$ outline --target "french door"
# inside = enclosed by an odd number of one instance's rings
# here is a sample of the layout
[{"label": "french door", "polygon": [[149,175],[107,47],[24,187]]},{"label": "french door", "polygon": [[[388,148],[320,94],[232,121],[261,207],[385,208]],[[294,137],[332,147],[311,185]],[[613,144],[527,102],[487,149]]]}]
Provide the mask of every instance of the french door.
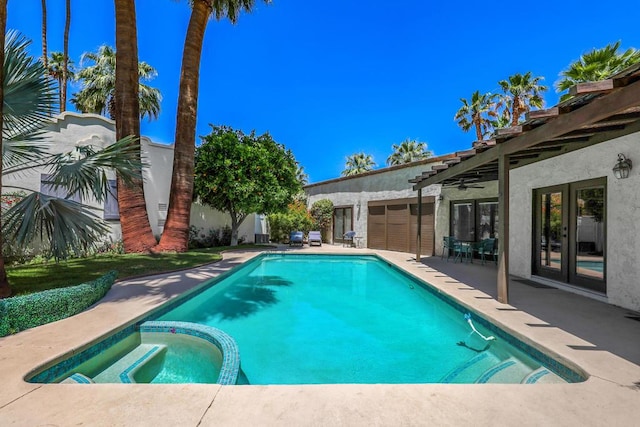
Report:
[{"label": "french door", "polygon": [[353,211],[352,207],[337,207],[334,209],[333,222],[334,227],[333,230],[333,241],[336,243],[343,243],[343,237],[346,232],[353,230]]},{"label": "french door", "polygon": [[534,209],[533,273],[539,275],[606,294],[606,247],[605,242],[606,220],[606,177],[543,188],[534,190]]}]

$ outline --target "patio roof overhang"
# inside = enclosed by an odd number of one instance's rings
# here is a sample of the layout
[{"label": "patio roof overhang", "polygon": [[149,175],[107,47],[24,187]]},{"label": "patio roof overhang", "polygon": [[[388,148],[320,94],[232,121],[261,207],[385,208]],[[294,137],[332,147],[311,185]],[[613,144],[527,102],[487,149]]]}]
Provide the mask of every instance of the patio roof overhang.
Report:
[{"label": "patio roof overhang", "polygon": [[454,157],[409,180],[415,191],[432,184],[452,184],[462,179],[473,179],[479,182],[498,179],[498,160],[500,156],[508,156],[509,166],[512,169],[635,132],[640,131],[640,64],[636,64],[604,81],[581,83],[571,88],[570,93],[573,97],[549,109],[532,111],[527,114],[524,122],[517,126],[497,130],[491,140],[473,142],[473,149],[454,153]]},{"label": "patio roof overhang", "polygon": [[[410,180],[421,198],[422,188],[434,184],[453,184],[462,179],[478,182],[498,180],[499,220],[499,263],[497,281],[498,301],[508,304],[509,264],[509,170],[632,133],[640,131],[640,64],[636,64],[604,81],[577,84],[570,89],[571,98],[549,109],[528,112],[523,123],[517,126],[498,130],[492,140],[474,142],[472,149],[455,153],[454,157]],[[418,225],[417,247],[420,248],[421,232]],[[421,258],[418,250],[416,261]],[[418,211],[418,223],[422,219]]]}]

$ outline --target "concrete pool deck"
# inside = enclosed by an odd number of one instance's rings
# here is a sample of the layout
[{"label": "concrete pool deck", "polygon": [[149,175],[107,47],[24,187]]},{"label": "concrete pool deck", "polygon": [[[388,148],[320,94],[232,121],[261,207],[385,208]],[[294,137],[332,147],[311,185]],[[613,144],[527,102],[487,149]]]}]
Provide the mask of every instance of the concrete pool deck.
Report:
[{"label": "concrete pool deck", "polygon": [[[417,264],[411,254],[383,251],[374,251],[390,262],[429,283],[513,334],[569,365],[587,373],[590,379],[578,384],[521,385],[515,384],[425,384],[397,385],[375,384],[260,386],[105,384],[30,384],[23,378],[35,368],[72,351],[78,351],[102,337],[137,320],[165,301],[256,256],[259,252],[228,252],[220,262],[191,270],[118,282],[98,304],[75,316],[0,339],[0,425],[66,425],[203,426],[322,425],[517,425],[522,426],[559,425],[636,425],[640,419],[640,322],[632,318],[636,313],[563,291],[533,286],[515,280],[511,281],[509,306],[494,300],[496,266],[446,262],[437,257],[425,258]],[[372,253],[372,251],[324,245],[320,247],[294,248],[292,252]]]}]

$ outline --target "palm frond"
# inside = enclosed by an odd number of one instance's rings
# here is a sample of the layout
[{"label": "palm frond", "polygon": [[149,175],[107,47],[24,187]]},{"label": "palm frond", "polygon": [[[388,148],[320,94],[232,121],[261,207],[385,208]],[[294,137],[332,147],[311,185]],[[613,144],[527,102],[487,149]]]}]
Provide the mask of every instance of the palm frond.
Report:
[{"label": "palm frond", "polygon": [[27,48],[31,42],[19,33],[11,31],[7,34],[5,48],[4,77],[5,75],[4,87],[3,124],[2,135],[4,140],[25,139],[27,135],[31,134],[45,125],[52,115],[56,104],[56,97],[50,81],[46,76],[44,67],[42,63],[29,56]]},{"label": "palm frond", "polygon": [[51,162],[51,184],[54,189],[62,187],[70,194],[79,194],[83,198],[93,197],[97,202],[103,202],[110,190],[106,169],[114,169],[126,184],[131,184],[134,179],[140,179],[143,165],[139,158],[139,140],[132,137],[127,137],[101,150],[96,151],[93,147],[87,146],[77,147],[74,152],[55,155]]},{"label": "palm frond", "polygon": [[3,232],[7,239],[20,247],[24,247],[36,240],[48,245],[53,256],[57,259],[64,259],[72,252],[89,248],[103,236],[108,230],[108,226],[91,210],[77,202],[45,195],[38,192],[35,192],[26,196],[4,213]]}]

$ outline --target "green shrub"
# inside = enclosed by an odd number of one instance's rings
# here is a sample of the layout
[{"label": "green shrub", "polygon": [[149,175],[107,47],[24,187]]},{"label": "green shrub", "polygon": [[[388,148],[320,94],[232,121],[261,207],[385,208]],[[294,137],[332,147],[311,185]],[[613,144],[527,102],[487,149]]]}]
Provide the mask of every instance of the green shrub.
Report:
[{"label": "green shrub", "polygon": [[272,241],[283,242],[287,241],[292,231],[301,231],[306,234],[312,227],[312,219],[304,204],[300,202],[294,202],[290,204],[285,212],[281,213],[272,214],[268,216],[270,231],[270,238]]},{"label": "green shrub", "polygon": [[334,208],[333,201],[326,199],[322,199],[313,203],[310,209],[310,213],[313,220],[313,227],[321,232],[323,241],[328,242],[329,240],[329,232],[331,229],[331,225],[333,217]]},{"label": "green shrub", "polygon": [[81,312],[102,298],[106,294],[113,284],[117,275],[117,271],[112,271],[93,281],[74,286],[48,290],[31,294],[0,300],[0,337],[72,316]]}]

